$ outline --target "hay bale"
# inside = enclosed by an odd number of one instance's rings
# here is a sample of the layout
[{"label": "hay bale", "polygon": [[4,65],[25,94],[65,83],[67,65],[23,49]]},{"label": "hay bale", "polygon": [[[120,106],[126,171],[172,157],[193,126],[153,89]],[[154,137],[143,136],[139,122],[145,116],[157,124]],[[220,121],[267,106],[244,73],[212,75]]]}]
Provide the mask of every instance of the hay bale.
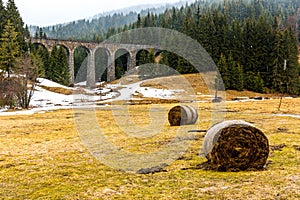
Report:
[{"label": "hay bale", "polygon": [[258,129],[253,125],[244,121],[236,120],[229,121],[225,121],[217,124],[213,126],[208,130],[203,143],[202,152],[206,157],[210,165],[210,169],[221,171],[233,171],[256,170],[260,170],[264,168],[269,154],[269,145],[267,137]]},{"label": "hay bale", "polygon": [[179,126],[184,125],[195,124],[198,118],[198,114],[196,110],[196,109],[191,106],[185,105],[181,105],[183,106],[176,106],[171,109],[168,114],[168,119],[171,126]]}]

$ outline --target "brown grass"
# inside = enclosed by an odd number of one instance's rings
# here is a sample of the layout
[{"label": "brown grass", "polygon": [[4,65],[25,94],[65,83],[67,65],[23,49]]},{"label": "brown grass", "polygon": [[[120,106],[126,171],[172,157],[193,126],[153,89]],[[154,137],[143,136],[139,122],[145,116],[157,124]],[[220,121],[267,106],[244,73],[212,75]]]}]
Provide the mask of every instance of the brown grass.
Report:
[{"label": "brown grass", "polygon": [[68,89],[59,87],[53,87],[43,86],[39,86],[46,90],[57,93],[62,94],[69,95],[73,94],[73,90]]},{"label": "brown grass", "polygon": [[[82,143],[78,135],[74,121],[74,112],[70,110],[57,111],[27,116],[20,116],[0,117],[0,196],[4,199],[300,199],[300,174],[299,169],[300,152],[294,147],[300,144],[300,127],[298,118],[276,116],[279,99],[265,101],[247,102],[233,102],[227,103],[226,119],[241,119],[252,123],[265,133],[271,146],[285,144],[281,151],[272,149],[268,161],[268,167],[266,171],[232,172],[225,173],[196,169],[199,164],[207,160],[199,155],[204,133],[191,133],[198,139],[192,141],[189,147],[181,157],[165,168],[167,172],[144,175],[139,174],[125,173],[104,165],[90,154]],[[131,120],[136,124],[138,130],[152,122],[149,113],[153,112],[157,113],[153,108],[160,107],[162,111],[158,112],[157,116],[162,120],[166,120],[169,109],[176,105],[176,104],[144,105],[118,105],[114,105],[98,109],[96,113],[99,125],[109,141],[121,149],[135,153],[145,153],[157,150],[167,144],[177,131],[177,127],[171,127],[165,122],[158,135],[143,139],[130,137],[117,126],[116,120],[119,120],[120,125],[126,125],[126,117],[123,112],[123,108],[129,110]],[[211,103],[199,103],[198,107],[199,117],[196,126],[185,126],[185,130],[194,129],[208,129],[211,125]],[[284,99],[281,112],[285,113],[300,114],[300,98],[294,99]],[[112,111],[120,108],[117,114]],[[80,112],[75,115],[80,117]]]},{"label": "brown grass", "polygon": [[[213,81],[206,83],[203,78],[204,77],[208,74],[199,73],[195,74],[186,74],[178,76],[173,76],[157,78],[145,81],[140,85],[143,87],[150,87],[160,89],[179,90],[183,90],[177,95],[179,96],[192,95],[190,94],[196,95],[198,100],[208,100],[208,95],[214,96],[215,91],[213,85],[211,85]],[[280,98],[281,94],[265,94],[244,90],[245,91],[226,90],[226,100],[232,100],[239,97],[247,97],[252,98],[256,97],[271,98]],[[213,76],[213,74],[209,73],[208,76]],[[211,91],[208,89],[211,88]]]}]

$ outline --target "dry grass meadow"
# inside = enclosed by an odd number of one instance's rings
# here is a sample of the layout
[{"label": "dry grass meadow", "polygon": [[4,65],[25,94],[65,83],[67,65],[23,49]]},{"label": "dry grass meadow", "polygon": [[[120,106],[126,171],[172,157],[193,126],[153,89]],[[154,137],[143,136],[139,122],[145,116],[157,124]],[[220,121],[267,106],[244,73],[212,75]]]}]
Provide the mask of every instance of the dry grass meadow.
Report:
[{"label": "dry grass meadow", "polygon": [[[218,172],[200,169],[199,165],[207,160],[199,155],[203,141],[204,133],[189,133],[195,136],[186,152],[177,160],[165,167],[166,171],[150,174],[144,174],[128,173],[106,166],[92,156],[82,143],[78,135],[75,122],[76,115],[73,110],[63,110],[24,116],[16,116],[0,117],[0,199],[300,199],[300,118],[285,116],[277,116],[278,113],[300,114],[300,98],[284,98],[280,113],[277,109],[279,99],[250,102],[230,102],[226,103],[225,119],[241,119],[252,123],[267,135],[270,145],[270,153],[266,170],[262,171],[230,172]],[[134,153],[145,153],[157,150],[165,144],[173,137],[178,127],[170,127],[166,122],[159,134],[152,137],[139,139],[127,137],[115,122],[115,116],[112,111],[113,105],[96,109],[96,114],[99,124],[111,142],[122,149]],[[139,104],[127,106],[132,119],[139,127],[151,122],[149,115],[153,106],[160,106],[162,119],[166,119],[168,111],[177,103],[166,103],[158,105],[146,104]],[[211,103],[198,102],[198,111],[200,115],[196,125],[197,129],[208,129],[211,125]],[[237,96],[232,90],[228,95]],[[185,126],[188,128],[195,129],[195,126]]]}]

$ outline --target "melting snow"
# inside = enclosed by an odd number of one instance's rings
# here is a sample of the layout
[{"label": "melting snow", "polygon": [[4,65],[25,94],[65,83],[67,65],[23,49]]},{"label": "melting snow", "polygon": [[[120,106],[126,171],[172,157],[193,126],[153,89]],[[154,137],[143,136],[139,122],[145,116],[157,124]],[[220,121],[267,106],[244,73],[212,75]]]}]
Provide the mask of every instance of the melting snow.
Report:
[{"label": "melting snow", "polygon": [[[84,83],[80,84],[76,84],[75,88],[71,87],[67,87],[46,79],[42,78],[38,78],[38,84],[35,89],[34,94],[30,103],[31,109],[27,110],[22,110],[11,112],[7,112],[6,113],[7,109],[0,109],[0,116],[17,115],[26,115],[36,113],[44,112],[49,110],[64,109],[69,109],[76,105],[80,105],[80,102],[91,102],[91,105],[98,101],[107,102],[105,101],[127,100],[132,99],[134,94],[141,94],[145,97],[150,97],[164,99],[171,99],[176,91],[173,91],[165,89],[158,89],[147,87],[141,87],[140,85],[143,81],[127,85],[116,84],[114,85],[109,84],[104,88],[100,88],[90,89],[79,87],[80,85],[84,85]],[[68,95],[52,92],[42,88],[42,86],[60,88],[68,89],[73,91],[77,90],[81,90],[83,94],[78,94]]]},{"label": "melting snow", "polygon": [[57,83],[47,79],[43,78],[39,78],[37,79],[38,83],[39,86],[54,87],[69,89],[73,89],[75,88],[68,87]]},{"label": "melting snow", "polygon": [[140,93],[145,97],[149,97],[164,99],[169,99],[173,97],[174,93],[174,91],[163,89],[158,89],[147,87],[142,87],[140,88],[136,91]]}]

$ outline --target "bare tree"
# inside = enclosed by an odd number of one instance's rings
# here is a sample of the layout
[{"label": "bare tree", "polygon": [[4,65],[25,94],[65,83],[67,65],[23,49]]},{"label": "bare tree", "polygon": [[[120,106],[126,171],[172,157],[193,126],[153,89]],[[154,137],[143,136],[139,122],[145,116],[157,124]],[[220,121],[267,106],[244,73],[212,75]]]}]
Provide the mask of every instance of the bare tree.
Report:
[{"label": "bare tree", "polygon": [[37,84],[37,79],[42,72],[41,71],[41,62],[40,58],[34,57],[32,54],[31,58],[29,55],[25,54],[20,61],[20,63],[18,69],[18,82],[16,85],[16,94],[18,101],[18,103],[20,107],[28,109],[30,104],[30,102],[34,93],[35,88]]},{"label": "bare tree", "polygon": [[9,76],[3,73],[0,77],[0,106],[8,106],[11,108],[20,107],[28,109],[37,83],[37,79],[39,75],[41,75],[41,59],[32,55],[31,57],[27,54],[26,54],[20,58],[17,63],[14,73]]},{"label": "bare tree", "polygon": [[10,108],[13,108],[17,106],[16,89],[17,87],[14,86],[18,85],[18,81],[17,81],[16,77],[6,76],[1,76],[0,85],[0,107],[7,106]]}]

